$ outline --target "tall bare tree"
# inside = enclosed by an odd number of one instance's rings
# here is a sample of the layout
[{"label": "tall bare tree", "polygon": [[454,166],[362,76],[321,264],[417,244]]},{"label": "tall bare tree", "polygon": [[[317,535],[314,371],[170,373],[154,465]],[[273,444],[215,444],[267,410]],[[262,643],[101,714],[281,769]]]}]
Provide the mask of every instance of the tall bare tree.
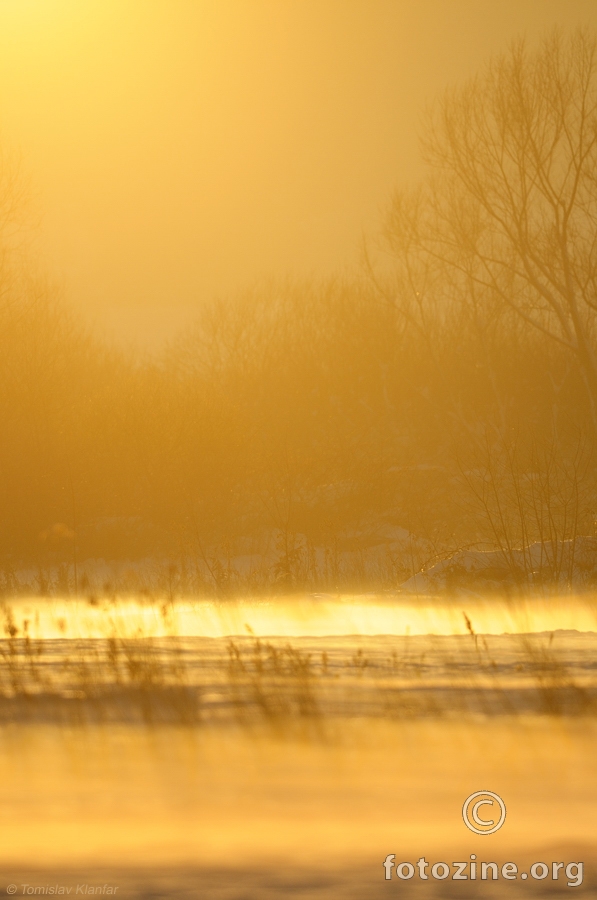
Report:
[{"label": "tall bare tree", "polygon": [[399,286],[395,296],[409,316],[418,315],[432,302],[436,307],[448,297],[457,298],[487,325],[497,316],[510,313],[530,328],[538,330],[574,355],[588,392],[595,427],[597,417],[597,39],[588,30],[580,30],[570,35],[555,31],[534,50],[523,40],[512,45],[507,53],[492,60],[485,70],[460,88],[449,91],[429,115],[423,135],[423,148],[430,176],[416,192],[394,195],[384,235],[398,264]]}]

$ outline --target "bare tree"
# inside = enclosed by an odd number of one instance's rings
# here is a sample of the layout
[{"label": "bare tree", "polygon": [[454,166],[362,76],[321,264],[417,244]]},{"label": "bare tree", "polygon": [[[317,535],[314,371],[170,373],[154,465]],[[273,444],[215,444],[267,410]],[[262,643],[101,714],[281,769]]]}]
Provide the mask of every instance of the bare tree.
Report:
[{"label": "bare tree", "polygon": [[462,87],[448,92],[430,114],[423,136],[423,149],[430,168],[428,180],[415,192],[395,195],[386,224],[385,239],[398,265],[400,290],[394,294],[410,315],[423,309],[425,293],[432,289],[435,308],[455,297],[477,316],[484,305],[488,324],[496,313],[510,315],[568,350],[577,362],[588,393],[594,426],[597,420],[597,41],[592,33],[582,29],[568,36],[559,31],[552,34],[534,51],[522,40]]}]

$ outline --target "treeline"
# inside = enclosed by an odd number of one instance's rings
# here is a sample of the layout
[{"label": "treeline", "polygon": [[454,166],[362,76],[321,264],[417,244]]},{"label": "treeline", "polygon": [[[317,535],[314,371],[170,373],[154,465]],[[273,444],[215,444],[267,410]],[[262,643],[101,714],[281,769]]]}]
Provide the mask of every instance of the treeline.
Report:
[{"label": "treeline", "polygon": [[[136,362],[94,340],[58,305],[39,295],[32,303],[9,305],[2,312],[0,485],[1,497],[0,544],[4,560],[35,559],[72,554],[73,532],[82,556],[196,553],[271,529],[292,535],[300,532],[316,545],[331,545],[339,538],[368,533],[383,523],[401,527],[446,546],[496,539],[481,495],[497,488],[493,503],[513,490],[516,476],[534,475],[529,485],[550,470],[561,490],[579,498],[590,480],[589,408],[581,376],[541,333],[527,332],[510,316],[492,324],[488,343],[480,342],[477,326],[454,304],[423,331],[413,326],[367,279],[312,284],[269,285],[238,298],[204,307],[192,331],[175,341],[157,362]],[[578,530],[592,528],[592,507],[578,505]],[[554,496],[540,498],[556,514]]]}]

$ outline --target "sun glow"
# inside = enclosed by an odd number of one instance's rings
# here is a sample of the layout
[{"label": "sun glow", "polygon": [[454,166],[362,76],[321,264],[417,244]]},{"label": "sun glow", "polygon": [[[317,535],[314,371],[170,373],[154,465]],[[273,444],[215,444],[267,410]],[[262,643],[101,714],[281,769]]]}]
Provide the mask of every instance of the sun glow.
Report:
[{"label": "sun glow", "polygon": [[448,635],[469,633],[466,617],[477,634],[548,632],[559,630],[597,631],[597,606],[593,597],[579,597],[560,602],[555,597],[511,600],[468,598],[449,599],[427,598],[391,601],[373,597],[345,597],[297,597],[262,599],[242,599],[222,601],[183,599],[172,602],[160,600],[142,602],[134,598],[95,601],[54,598],[26,598],[12,601],[11,612],[19,633],[42,639],[104,638],[114,635],[121,637],[223,637],[237,635],[274,636],[283,637],[364,635]]}]

